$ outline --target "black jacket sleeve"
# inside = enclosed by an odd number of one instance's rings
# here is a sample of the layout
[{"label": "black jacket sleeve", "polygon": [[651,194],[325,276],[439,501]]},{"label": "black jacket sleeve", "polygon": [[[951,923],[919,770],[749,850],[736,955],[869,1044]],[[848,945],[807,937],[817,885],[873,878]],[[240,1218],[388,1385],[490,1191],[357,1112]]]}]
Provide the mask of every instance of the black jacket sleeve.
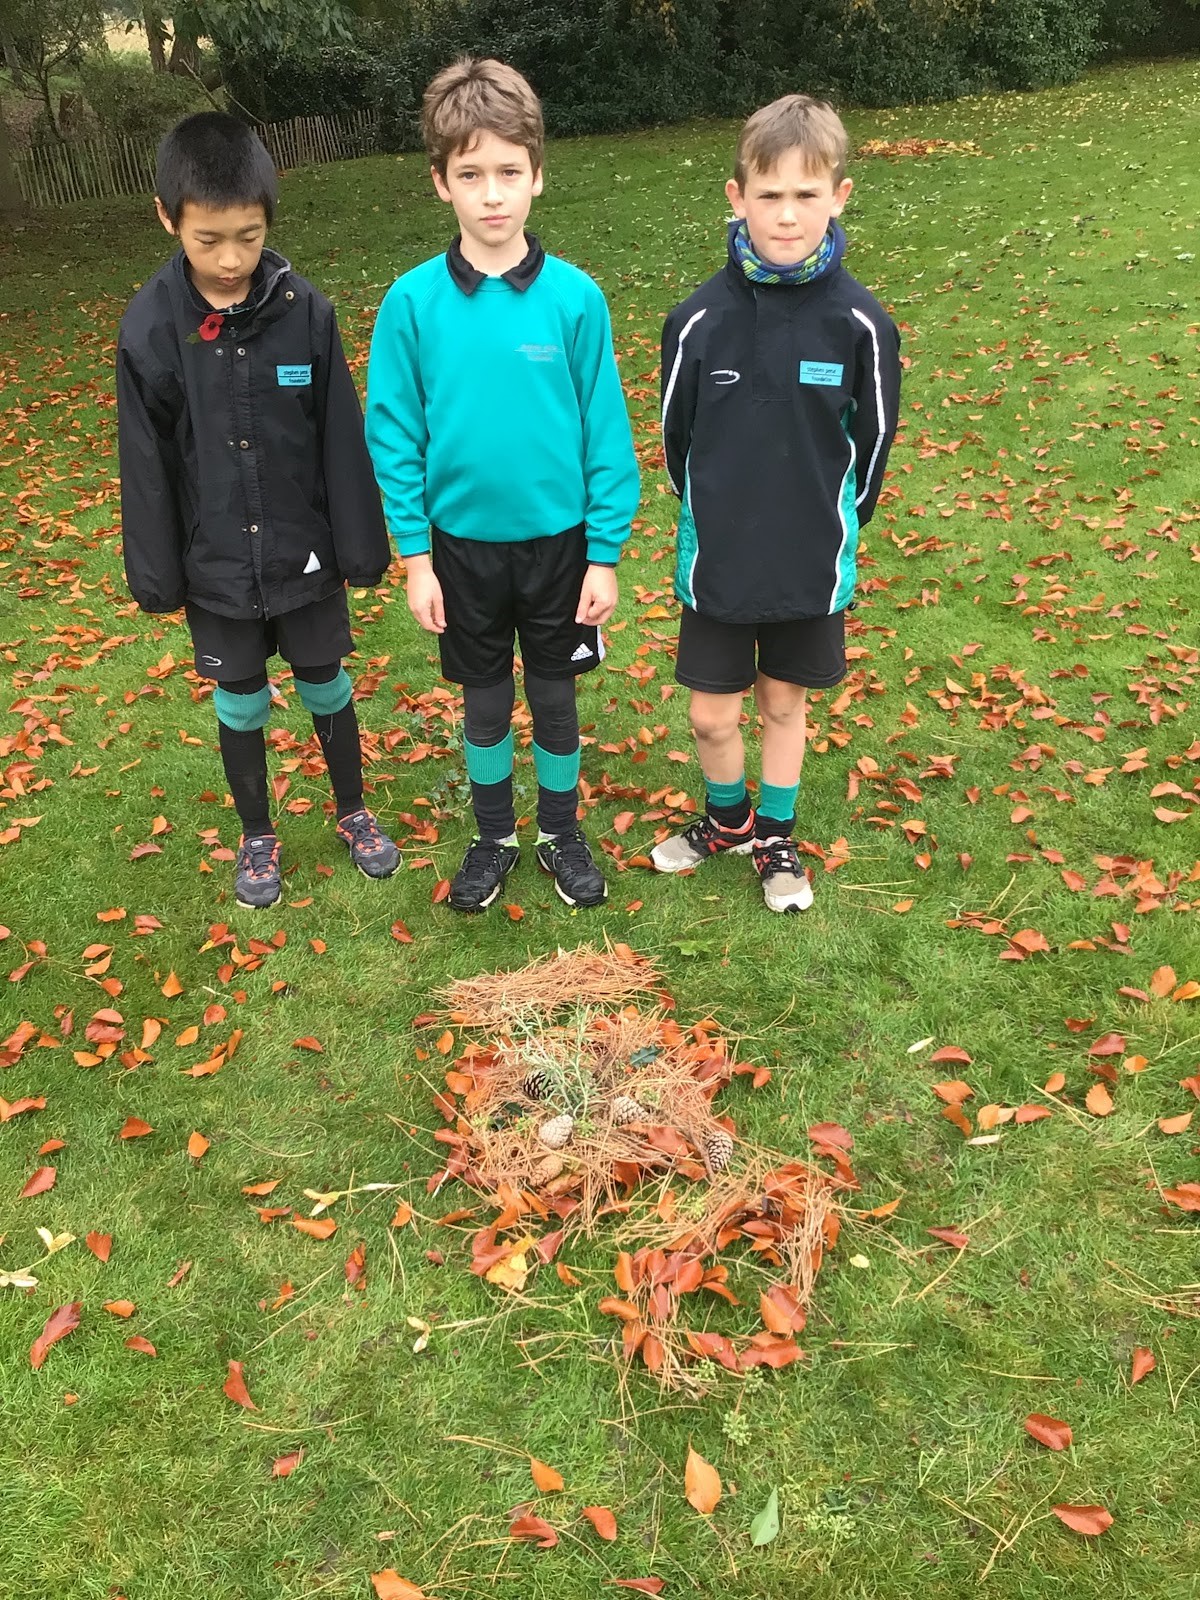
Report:
[{"label": "black jacket sleeve", "polygon": [[865,525],[874,513],[890,449],[897,428],[901,376],[899,332],[892,321],[877,307],[873,314],[855,308],[859,331],[854,394],[855,406],[853,433],[856,452],[857,506],[859,526]]},{"label": "black jacket sleeve", "polygon": [[174,480],[176,471],[174,439],[176,419],[161,384],[157,389],[147,372],[140,370],[127,342],[118,340],[116,384],[124,564],[129,588],[140,609],[150,613],[167,613],[183,605],[186,593],[183,566],[184,532],[181,526]]},{"label": "black jacket sleeve", "polygon": [[697,396],[697,365],[688,348],[688,341],[698,323],[705,314],[703,310],[684,317],[684,307],[676,307],[667,317],[663,329],[661,370],[662,432],[667,472],[673,493],[682,498],[685,486],[687,457],[691,446]]},{"label": "black jacket sleeve", "polygon": [[381,502],[365,440],[362,408],[344,353],[333,308],[328,309],[321,360],[318,397],[322,432],[323,467],[329,519],[338,567],[352,587],[373,587],[378,584],[389,566],[392,554]]}]

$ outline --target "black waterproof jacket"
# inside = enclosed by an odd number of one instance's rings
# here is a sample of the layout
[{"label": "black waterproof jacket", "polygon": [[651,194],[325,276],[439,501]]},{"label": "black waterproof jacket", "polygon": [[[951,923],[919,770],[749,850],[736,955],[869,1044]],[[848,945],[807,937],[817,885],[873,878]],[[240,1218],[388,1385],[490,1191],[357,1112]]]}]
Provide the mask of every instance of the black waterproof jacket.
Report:
[{"label": "black waterproof jacket", "polygon": [[680,501],[675,588],[678,599],[702,615],[733,623],[770,622],[833,614],[854,600],[858,532],[873,513],[897,421],[900,382],[899,331],[878,301],[841,266],[805,285],[752,284],[733,260],[666,317],[662,345],[663,436],[668,474]]},{"label": "black waterproof jacket", "polygon": [[334,594],[347,581],[358,587],[378,584],[390,561],[390,548],[365,439],[360,403],[342,348],[333,305],[278,254],[265,249],[258,281],[245,307],[225,315],[215,338],[199,336],[210,310],[192,287],[181,251],[136,293],[121,322],[117,358],[117,395],[124,557],[129,588],[143,611],[173,611],[187,600],[226,617],[256,619],[287,612]]}]

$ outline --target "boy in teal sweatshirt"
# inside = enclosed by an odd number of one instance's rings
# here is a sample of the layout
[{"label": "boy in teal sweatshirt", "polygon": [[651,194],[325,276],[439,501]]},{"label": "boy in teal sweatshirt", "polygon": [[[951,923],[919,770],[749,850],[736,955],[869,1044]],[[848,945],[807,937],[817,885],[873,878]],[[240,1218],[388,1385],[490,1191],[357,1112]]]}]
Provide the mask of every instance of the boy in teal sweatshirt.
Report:
[{"label": "boy in teal sweatshirt", "polygon": [[422,628],[438,635],[443,676],[463,688],[465,750],[477,831],[451,884],[449,903],[461,912],[481,911],[494,902],[519,857],[513,799],[514,641],[519,639],[538,781],[538,861],[569,906],[599,904],[608,891],[578,823],[579,729],[574,680],[604,657],[600,628],[617,607],[616,565],[639,501],[639,477],[604,296],[587,274],[546,253],[524,226],[533,197],[542,192],[543,121],[538,99],[522,75],[498,61],[462,58],[436,76],[425,93],[423,122],[435,190],[453,208],[461,230],[448,251],[400,277],[382,303],[373,337],[368,376],[367,437],[391,530],[406,564],[408,605]]}]

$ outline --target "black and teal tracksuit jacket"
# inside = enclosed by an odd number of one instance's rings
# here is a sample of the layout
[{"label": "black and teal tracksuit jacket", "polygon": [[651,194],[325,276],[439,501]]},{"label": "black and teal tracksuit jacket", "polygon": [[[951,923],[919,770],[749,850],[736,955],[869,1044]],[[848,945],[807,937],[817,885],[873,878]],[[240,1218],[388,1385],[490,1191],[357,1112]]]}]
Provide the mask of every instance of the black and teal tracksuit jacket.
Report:
[{"label": "black and teal tracksuit jacket", "polygon": [[754,284],[733,259],[667,316],[662,341],[662,426],[667,468],[673,490],[680,497],[675,590],[680,601],[706,617],[733,623],[776,622],[844,611],[854,598],[858,533],[874,511],[897,422],[900,381],[899,333],[883,306],[837,262],[824,276],[802,285]]}]

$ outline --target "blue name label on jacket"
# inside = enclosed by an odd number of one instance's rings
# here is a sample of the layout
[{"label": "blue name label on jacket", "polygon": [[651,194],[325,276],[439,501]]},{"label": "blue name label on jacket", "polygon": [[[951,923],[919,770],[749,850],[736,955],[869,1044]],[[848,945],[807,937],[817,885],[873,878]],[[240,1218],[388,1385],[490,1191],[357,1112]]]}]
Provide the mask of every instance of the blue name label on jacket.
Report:
[{"label": "blue name label on jacket", "polygon": [[841,384],[844,370],[843,364],[823,362],[801,361],[799,371],[799,383],[827,386],[836,386]]},{"label": "blue name label on jacket", "polygon": [[309,386],[312,381],[312,364],[298,364],[296,365],[277,365],[277,381],[280,386],[290,387]]}]

